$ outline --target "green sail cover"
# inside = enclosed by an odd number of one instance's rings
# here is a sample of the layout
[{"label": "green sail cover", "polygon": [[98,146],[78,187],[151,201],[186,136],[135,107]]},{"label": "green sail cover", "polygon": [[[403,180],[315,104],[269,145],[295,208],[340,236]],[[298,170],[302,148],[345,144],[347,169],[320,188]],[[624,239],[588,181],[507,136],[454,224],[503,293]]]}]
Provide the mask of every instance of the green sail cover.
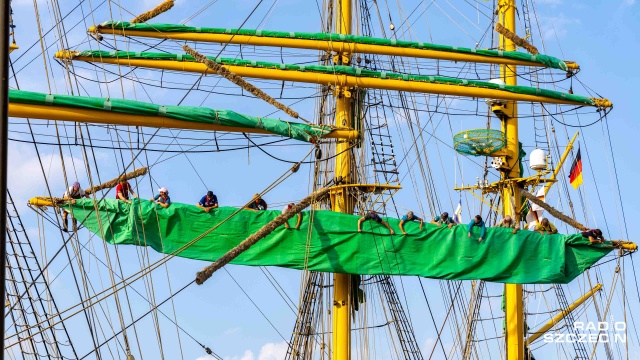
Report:
[{"label": "green sail cover", "polygon": [[274,134],[306,142],[314,142],[331,131],[331,127],[289,122],[281,120],[244,115],[228,110],[216,110],[202,107],[184,106],[164,106],[137,101],[120,99],[62,95],[52,95],[41,93],[16,90],[9,90],[9,103],[16,103],[38,105],[46,105],[54,107],[67,107],[80,109],[97,110],[116,113],[153,116],[162,116],[173,119],[185,121],[214,124],[233,127],[248,128],[261,128]]},{"label": "green sail cover", "polygon": [[[479,87],[505,91],[521,94],[547,97],[575,102],[591,106],[595,105],[594,101],[588,97],[544,89],[522,86],[503,85],[482,81],[461,79],[448,77],[407,74],[387,72],[382,72],[347,66],[298,65],[229,58],[221,58],[207,57],[221,65],[228,65],[283,70],[305,71],[336,75],[337,74],[368,78],[391,79],[418,82],[436,83],[454,85]],[[75,52],[74,56],[101,58],[136,59],[159,60],[169,60],[191,62],[196,61],[192,56],[185,54],[179,54],[143,52],[86,50],[79,52]]]},{"label": "green sail cover", "polygon": [[521,52],[511,51],[485,50],[409,41],[332,33],[298,32],[240,29],[218,28],[196,27],[177,24],[160,24],[134,23],[115,21],[107,21],[97,27],[121,30],[130,30],[168,33],[175,32],[244,35],[261,37],[288,38],[327,41],[388,46],[404,48],[410,48],[479,55],[489,57],[511,59],[541,64],[540,65],[565,71],[569,68],[564,61],[554,57],[540,54],[534,55]]},{"label": "green sail cover", "polygon": [[[416,222],[407,223],[404,228],[410,235],[399,235],[398,219],[386,219],[398,234],[391,236],[386,228],[372,221],[363,222],[363,233],[357,233],[357,216],[322,210],[313,212],[314,219],[310,222],[311,212],[304,212],[300,230],[287,230],[282,226],[235,259],[232,264],[255,266],[277,266],[294,269],[367,275],[381,274],[392,275],[415,275],[438,279],[459,280],[484,280],[494,282],[531,284],[568,283],[611,251],[611,247],[591,244],[580,235],[541,235],[535,232],[520,231],[514,236],[508,228],[488,228],[485,240],[479,243],[476,234],[470,240],[465,224],[450,229],[425,223],[422,232]],[[207,213],[196,206],[176,203],[165,209],[147,200],[133,199],[132,205],[113,199],[104,199],[98,204],[99,221],[92,199],[80,199],[73,205],[66,205],[88,229],[111,244],[127,244],[151,247],[161,253],[172,254],[231,215],[237,208],[223,207]],[[176,256],[213,262],[225,253],[280,214],[278,210],[260,211],[243,210]],[[311,222],[311,238],[307,239]],[[294,224],[295,216],[289,223]]]}]

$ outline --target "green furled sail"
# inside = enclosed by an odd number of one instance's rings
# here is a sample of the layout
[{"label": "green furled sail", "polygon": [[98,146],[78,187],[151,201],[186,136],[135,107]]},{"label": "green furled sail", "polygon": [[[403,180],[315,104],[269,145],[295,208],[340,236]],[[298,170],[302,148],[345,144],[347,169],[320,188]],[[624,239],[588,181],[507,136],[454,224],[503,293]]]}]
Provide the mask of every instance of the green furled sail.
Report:
[{"label": "green furled sail", "polygon": [[[451,229],[424,223],[424,230],[419,230],[418,223],[407,223],[404,228],[410,235],[389,235],[387,229],[372,221],[364,222],[362,234],[357,231],[358,216],[322,210],[302,213],[303,219],[300,230],[287,230],[282,226],[235,259],[232,264],[255,266],[276,266],[302,270],[369,275],[415,275],[431,278],[453,280],[484,280],[492,282],[530,284],[568,283],[611,251],[612,246],[592,244],[580,235],[541,235],[535,232],[521,231],[514,235],[507,228],[489,228],[482,242],[467,237],[466,225],[458,225]],[[278,215],[280,211],[242,211],[223,222],[238,209],[223,206],[208,213],[193,205],[173,203],[167,210],[147,200],[133,199],[132,205],[113,199],[104,199],[96,205],[92,199],[80,199],[73,205],[64,205],[91,231],[111,244],[149,246],[159,252],[197,260],[214,261]],[[206,231],[219,224],[215,230],[190,246],[185,246]],[[387,219],[391,227],[398,230],[398,219]]]},{"label": "green furled sail", "polygon": [[168,33],[199,33],[241,35],[260,37],[286,38],[340,42],[373,45],[378,45],[405,48],[409,48],[485,56],[491,58],[504,58],[538,63],[542,66],[559,69],[564,71],[568,70],[566,62],[555,57],[541,54],[534,55],[521,52],[513,51],[486,50],[427,43],[401,40],[332,33],[312,32],[295,32],[264,30],[240,29],[197,27],[179,24],[160,24],[134,23],[119,21],[108,21],[99,25],[97,27],[121,30],[129,30]]},{"label": "green furled sail", "polygon": [[[336,75],[347,75],[364,78],[389,79],[417,82],[446,84],[451,85],[478,87],[520,94],[536,96],[543,96],[555,99],[570,101],[594,107],[597,103],[589,97],[550,90],[524,86],[506,85],[477,80],[470,80],[448,77],[397,73],[381,71],[376,71],[355,67],[339,65],[334,66],[283,64],[270,62],[229,58],[219,58],[208,56],[207,58],[222,65],[231,66],[239,66],[280,70],[313,72]],[[98,59],[106,58],[127,59],[166,60],[185,62],[196,62],[193,57],[186,54],[180,54],[145,52],[110,51],[96,50],[72,51],[74,57],[92,57]]]},{"label": "green furled sail", "polygon": [[203,107],[159,105],[137,101],[112,98],[105,98],[48,94],[17,90],[9,90],[9,102],[19,104],[44,105],[55,107],[63,107],[79,109],[96,110],[115,113],[150,116],[160,116],[177,120],[251,129],[260,128],[277,135],[307,142],[313,142],[327,134],[332,130],[329,126],[303,124],[276,119],[259,117],[240,114],[229,110],[217,110]]}]

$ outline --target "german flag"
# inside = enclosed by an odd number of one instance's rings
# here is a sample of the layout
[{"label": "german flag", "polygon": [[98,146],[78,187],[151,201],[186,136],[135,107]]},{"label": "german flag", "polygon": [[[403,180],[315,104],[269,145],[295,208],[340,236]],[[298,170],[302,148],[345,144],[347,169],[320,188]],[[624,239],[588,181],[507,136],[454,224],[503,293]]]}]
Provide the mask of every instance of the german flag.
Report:
[{"label": "german flag", "polygon": [[576,189],[583,183],[582,170],[582,163],[581,159],[580,150],[579,148],[576,157],[572,164],[570,171],[570,175],[569,176],[570,182],[574,189]]}]

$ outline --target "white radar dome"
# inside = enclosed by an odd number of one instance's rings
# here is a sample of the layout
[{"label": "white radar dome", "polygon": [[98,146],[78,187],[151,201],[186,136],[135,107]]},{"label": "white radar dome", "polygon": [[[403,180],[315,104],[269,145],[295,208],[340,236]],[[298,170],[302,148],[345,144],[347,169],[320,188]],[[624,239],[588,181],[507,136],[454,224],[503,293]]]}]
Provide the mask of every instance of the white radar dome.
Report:
[{"label": "white radar dome", "polygon": [[532,170],[539,171],[546,169],[546,155],[543,149],[536,149],[531,152],[531,153],[529,157],[530,167]]},{"label": "white radar dome", "polygon": [[[504,102],[504,100],[496,99],[485,99],[485,103],[490,106],[495,105],[493,104]],[[504,81],[503,80],[498,78],[499,79],[493,79],[489,80],[489,83],[495,84],[503,87],[504,86],[506,85]]]}]

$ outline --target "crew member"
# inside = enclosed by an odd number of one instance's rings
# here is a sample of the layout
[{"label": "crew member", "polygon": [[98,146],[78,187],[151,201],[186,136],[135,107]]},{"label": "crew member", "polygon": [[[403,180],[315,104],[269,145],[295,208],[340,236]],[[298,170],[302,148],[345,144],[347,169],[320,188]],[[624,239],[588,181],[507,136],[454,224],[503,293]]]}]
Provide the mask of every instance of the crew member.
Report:
[{"label": "crew member", "polygon": [[168,191],[165,187],[158,189],[160,195],[156,195],[151,201],[162,206],[164,208],[168,208],[171,203],[171,202]]},{"label": "crew member", "polygon": [[450,228],[456,225],[456,221],[452,219],[447,212],[443,212],[440,216],[436,216],[431,222],[431,223],[439,226],[443,225],[447,225],[449,229]]},{"label": "crew member", "polygon": [[197,205],[199,207],[203,209],[204,211],[208,213],[211,209],[214,209],[218,207],[218,201],[217,197],[212,191],[208,191],[206,195],[201,198]]},{"label": "crew member", "polygon": [[485,224],[480,215],[476,215],[472,221],[468,223],[468,238],[471,238],[473,228],[476,227],[480,227],[481,229],[480,238],[479,236],[478,242],[481,242],[485,236],[486,230]]},{"label": "crew member", "polygon": [[[282,211],[283,215],[284,214],[288,212],[293,208],[295,204],[294,203],[290,203],[284,207]],[[297,230],[300,228],[302,217],[301,213],[297,213],[297,222],[295,228]],[[287,220],[287,222],[284,223],[286,229],[290,229],[290,227]]]},{"label": "crew member", "polygon": [[362,217],[358,220],[358,232],[362,232],[361,225],[363,222],[368,220],[372,220],[384,226],[389,229],[391,235],[395,234],[394,230],[390,227],[388,223],[383,220],[382,219],[377,213],[377,212],[372,210],[370,211],[369,211]]},{"label": "crew member", "polygon": [[261,198],[260,194],[255,194],[252,201],[246,208],[254,211],[267,210],[268,206],[266,202]]},{"label": "crew member", "polygon": [[404,224],[409,221],[420,221],[420,225],[419,227],[421,231],[423,227],[423,219],[414,215],[413,211],[409,211],[406,215],[403,216],[399,224],[399,227],[403,234],[407,234],[404,229]]},{"label": "crew member", "polygon": [[556,234],[558,231],[554,224],[550,222],[547,218],[543,218],[540,222],[540,223],[536,225],[535,230],[536,231],[540,232],[540,234],[545,235],[545,233],[548,234]]},{"label": "crew member", "polygon": [[[76,199],[82,198],[83,196],[88,198],[89,194],[81,190],[80,182],[75,181],[65,192],[63,196],[63,200],[71,200],[71,203],[74,204]],[[69,210],[63,208],[63,231],[68,232],[68,222]],[[72,217],[73,230],[77,230],[77,220]]]},{"label": "crew member", "polygon": [[513,233],[514,235],[517,231],[517,225],[516,221],[511,218],[511,216],[507,215],[501,222],[496,225],[496,227],[501,228],[511,228]]},{"label": "crew member", "polygon": [[122,178],[120,178],[119,182],[115,189],[116,191],[116,199],[118,199],[124,201],[128,203],[132,203],[129,199],[129,194],[134,197],[137,197],[131,186],[128,182],[123,176]]}]

